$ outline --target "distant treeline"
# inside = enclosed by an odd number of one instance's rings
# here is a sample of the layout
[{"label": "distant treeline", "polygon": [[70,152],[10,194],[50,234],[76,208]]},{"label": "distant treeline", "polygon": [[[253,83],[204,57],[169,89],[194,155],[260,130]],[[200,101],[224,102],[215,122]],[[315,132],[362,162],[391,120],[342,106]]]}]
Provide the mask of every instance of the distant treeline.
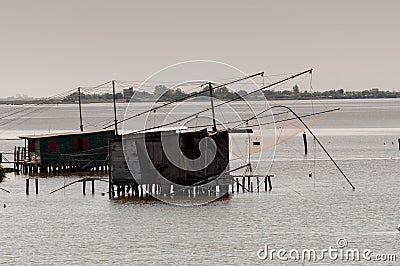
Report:
[{"label": "distant treeline", "polygon": [[[113,100],[113,95],[112,93],[94,94],[89,94],[81,93],[81,101],[84,102],[108,102],[112,100]],[[79,97],[78,92],[75,92],[63,98],[61,101],[65,103],[70,103],[77,102]],[[121,93],[116,93],[115,96],[116,99],[123,99],[123,94]]]},{"label": "distant treeline", "polygon": [[[400,92],[390,91],[383,91],[376,88],[360,91],[346,91],[342,89],[323,91],[300,91],[299,87],[295,85],[292,90],[265,90],[264,95],[268,100],[301,99],[311,99],[315,98],[336,99],[358,99],[381,98],[400,98]],[[163,101],[168,102],[177,100],[190,95],[179,89],[169,89],[163,85],[156,85],[152,94],[145,91],[135,91],[133,101]],[[78,93],[75,92],[63,98],[54,99],[29,99],[31,100],[0,101],[0,104],[24,104],[28,103],[41,104],[76,103],[78,100]],[[221,87],[213,90],[213,96],[218,99],[223,100],[229,100],[248,94],[243,89],[236,92],[231,92],[227,87]],[[81,93],[81,100],[83,103],[108,102],[112,102],[113,96],[111,93],[96,94],[89,94]],[[117,102],[128,102],[131,98],[132,94],[119,92],[115,95]],[[205,89],[202,93],[198,94],[192,100],[202,100],[201,96],[209,96],[209,90]],[[253,95],[245,96],[245,100],[263,100],[263,97]]]},{"label": "distant treeline", "polygon": [[[175,101],[190,95],[190,93],[186,93],[179,88],[175,89],[169,89],[163,85],[156,85],[153,94],[145,91],[135,91],[133,101],[153,101],[155,100],[165,102]],[[221,87],[213,90],[213,97],[223,100],[227,100],[232,99],[239,96],[239,94],[245,95],[247,93],[244,91],[239,91],[238,93],[230,92],[228,88],[224,87]],[[108,101],[113,99],[113,95],[108,93],[102,94],[87,94],[81,93],[81,102],[91,102]],[[62,99],[62,102],[67,103],[72,103],[78,101],[78,94],[79,93],[75,92]],[[131,94],[124,95],[124,93],[116,93],[116,97],[117,101],[122,99],[128,101],[131,99]],[[196,97],[203,96],[209,96],[209,90],[205,89],[204,91],[196,95]],[[199,92],[195,92],[191,94],[198,93]]]},{"label": "distant treeline", "polygon": [[310,92],[306,91],[302,92],[300,91],[298,86],[296,84],[292,90],[286,90],[280,91],[268,90],[264,91],[264,95],[269,99],[308,99],[312,98],[351,99],[357,99],[380,98],[400,98],[400,92],[390,91],[382,91],[377,88],[369,89],[371,90],[355,91],[344,91],[343,89],[324,91],[316,91]]}]

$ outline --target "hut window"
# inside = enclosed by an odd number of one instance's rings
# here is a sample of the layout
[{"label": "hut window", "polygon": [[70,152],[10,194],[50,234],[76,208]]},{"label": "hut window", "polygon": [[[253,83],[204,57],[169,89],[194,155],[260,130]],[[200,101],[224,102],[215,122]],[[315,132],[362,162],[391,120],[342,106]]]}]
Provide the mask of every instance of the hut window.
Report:
[{"label": "hut window", "polygon": [[49,140],[48,145],[49,152],[55,152],[56,150],[57,145],[56,141],[50,141]]},{"label": "hut window", "polygon": [[74,150],[87,150],[88,148],[88,139],[86,138],[74,138]]}]

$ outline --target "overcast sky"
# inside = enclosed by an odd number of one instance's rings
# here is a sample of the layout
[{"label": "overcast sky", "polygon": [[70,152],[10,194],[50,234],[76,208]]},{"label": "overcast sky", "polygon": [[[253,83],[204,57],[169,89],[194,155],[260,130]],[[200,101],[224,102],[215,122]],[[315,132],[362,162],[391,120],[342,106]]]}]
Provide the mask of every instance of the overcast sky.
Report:
[{"label": "overcast sky", "polygon": [[50,96],[80,86],[93,86],[113,79],[124,80],[143,80],[155,72],[171,64],[194,59],[208,59],[228,63],[248,73],[266,70],[266,74],[272,74],[302,71],[310,67],[314,67],[313,86],[315,90],[323,90],[340,88],[355,90],[377,87],[386,90],[400,89],[400,1],[394,1],[246,1],[219,1],[215,0],[189,1],[133,1],[68,0],[64,1],[48,0],[0,0],[0,98],[17,94],[26,94],[32,96]]}]

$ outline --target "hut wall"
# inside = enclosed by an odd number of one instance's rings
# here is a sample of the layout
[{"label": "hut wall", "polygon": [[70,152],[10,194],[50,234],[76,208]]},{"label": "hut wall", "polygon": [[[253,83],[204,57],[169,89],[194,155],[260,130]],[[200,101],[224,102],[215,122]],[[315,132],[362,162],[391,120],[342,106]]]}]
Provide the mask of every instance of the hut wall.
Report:
[{"label": "hut wall", "polygon": [[[184,170],[176,166],[169,161],[163,150],[161,142],[161,132],[154,132],[129,136],[125,141],[125,147],[130,150],[125,150],[125,155],[129,157],[127,162],[122,162],[124,155],[122,151],[122,143],[120,139],[111,141],[112,152],[116,155],[111,155],[112,175],[113,182],[119,182],[128,181],[133,178],[128,172],[129,168],[136,173],[140,173],[139,182],[144,183],[163,183],[164,178],[170,180],[171,182],[183,185],[191,185],[207,178],[221,174],[223,171],[228,169],[229,163],[229,134],[225,131],[209,135],[208,131],[204,131],[188,132],[179,134],[179,141],[181,150],[184,155],[191,159],[195,159],[200,156],[199,141],[205,137],[211,137],[217,145],[217,153],[214,159],[206,169],[195,171]],[[178,134],[173,131],[168,134]],[[114,163],[118,164],[114,167]]]},{"label": "hut wall", "polygon": [[104,131],[102,132],[64,135],[41,138],[36,140],[36,153],[40,155],[41,163],[43,165],[50,165],[75,162],[83,163],[92,161],[97,162],[103,161],[107,158],[108,152],[108,140],[114,137],[113,131]]}]

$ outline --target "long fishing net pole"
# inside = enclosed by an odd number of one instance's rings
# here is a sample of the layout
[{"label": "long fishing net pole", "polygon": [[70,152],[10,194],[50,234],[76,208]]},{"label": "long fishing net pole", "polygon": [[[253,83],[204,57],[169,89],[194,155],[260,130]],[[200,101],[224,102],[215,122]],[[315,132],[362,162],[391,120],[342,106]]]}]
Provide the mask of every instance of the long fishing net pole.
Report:
[{"label": "long fishing net pole", "polygon": [[289,110],[303,125],[314,138],[314,139],[320,146],[329,158],[339,171],[352,188],[354,191],[355,189],[355,187],[354,186],[338,165],[335,160],[334,160],[326,149],[316,136],[307,125],[301,118],[301,117],[296,114],[290,107],[282,105],[277,105],[279,106],[275,106],[272,108],[284,108]]},{"label": "long fishing net pole", "polygon": [[[163,104],[136,114],[120,121],[118,121],[118,124],[122,123],[128,120],[135,118],[144,114],[149,113],[156,110],[175,103],[180,102],[192,97],[202,94],[206,93],[208,91],[203,90],[203,91],[196,92],[185,96],[173,101],[166,103]],[[222,84],[212,88],[212,90],[214,90],[231,84],[245,80],[259,75],[263,75],[264,73],[265,72],[260,72],[252,75],[248,76],[232,81]],[[104,129],[110,128],[111,127],[115,125],[110,125],[103,128]]]},{"label": "long fishing net pole", "polygon": [[[313,69],[309,69],[307,70],[299,73],[286,78],[268,85],[253,91],[247,93],[241,96],[236,97],[221,103],[214,106],[214,108],[216,108],[231,102],[239,100],[246,96],[250,95],[263,90],[280,84],[297,77],[305,74],[310,73],[314,70]],[[175,124],[182,121],[186,120],[190,118],[198,116],[198,115],[207,111],[211,109],[210,107],[200,111],[192,114],[186,117],[179,119],[175,121],[160,125],[140,130],[134,132],[138,133],[163,127]],[[127,120],[123,120],[119,122],[122,122]],[[149,111],[144,112],[145,113]]]}]

